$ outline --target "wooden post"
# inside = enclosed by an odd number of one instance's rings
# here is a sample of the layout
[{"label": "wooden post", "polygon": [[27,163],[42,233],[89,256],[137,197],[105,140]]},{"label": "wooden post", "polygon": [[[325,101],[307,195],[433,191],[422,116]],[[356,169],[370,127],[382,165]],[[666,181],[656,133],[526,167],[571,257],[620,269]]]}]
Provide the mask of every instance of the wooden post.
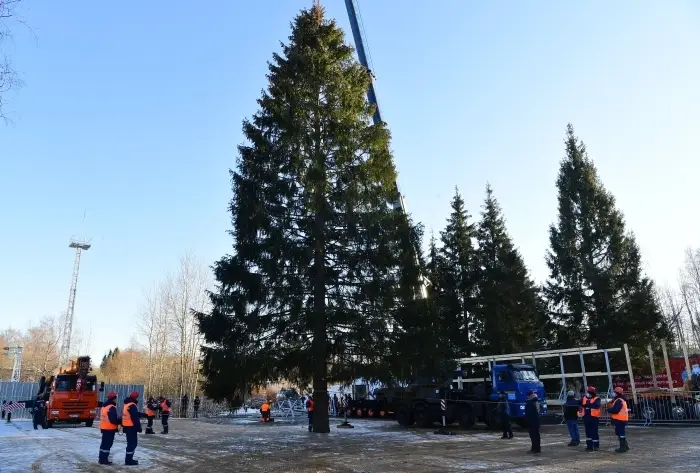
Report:
[{"label": "wooden post", "polygon": [[668,358],[667,351],[666,343],[663,339],[661,343],[667,377],[667,382],[670,392],[671,398],[671,402],[675,404],[675,398],[673,390],[673,382],[671,376],[670,366]]},{"label": "wooden post", "polygon": [[630,380],[630,384],[632,391],[634,402],[636,407],[638,405],[637,398],[637,393],[633,373],[632,368],[631,361],[627,344],[624,344],[624,349],[628,370],[628,375]]},{"label": "wooden post", "polygon": [[685,342],[681,342],[681,346],[682,345],[685,362],[687,378],[689,381],[691,378],[691,369],[687,348]]},{"label": "wooden post", "polygon": [[650,364],[651,370],[654,389],[658,389],[658,385],[657,381],[655,368],[654,361],[654,357],[652,347],[651,345],[648,345],[648,353]]}]

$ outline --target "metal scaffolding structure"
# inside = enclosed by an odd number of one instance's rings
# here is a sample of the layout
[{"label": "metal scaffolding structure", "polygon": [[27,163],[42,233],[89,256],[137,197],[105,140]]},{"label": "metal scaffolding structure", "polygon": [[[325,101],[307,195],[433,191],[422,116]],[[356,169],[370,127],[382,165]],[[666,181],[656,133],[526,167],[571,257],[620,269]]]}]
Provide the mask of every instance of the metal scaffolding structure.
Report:
[{"label": "metal scaffolding structure", "polygon": [[87,251],[91,246],[90,242],[86,241],[71,239],[68,247],[76,249],[72,278],[69,295],[68,307],[66,313],[62,336],[60,359],[61,364],[67,363],[70,355],[70,348],[74,310],[81,255],[83,250]]},{"label": "metal scaffolding structure", "polygon": [[23,345],[16,345],[18,346],[6,347],[2,348],[6,353],[7,356],[14,356],[13,368],[11,377],[10,381],[15,383],[20,381],[22,363],[23,349]]}]

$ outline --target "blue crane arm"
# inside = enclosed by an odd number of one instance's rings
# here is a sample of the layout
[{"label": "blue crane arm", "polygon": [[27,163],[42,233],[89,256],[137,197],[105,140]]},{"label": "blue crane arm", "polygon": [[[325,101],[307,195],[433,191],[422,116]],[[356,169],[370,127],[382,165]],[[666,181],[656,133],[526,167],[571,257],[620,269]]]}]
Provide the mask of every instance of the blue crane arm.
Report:
[{"label": "blue crane arm", "polygon": [[[354,0],[345,0],[350,22],[355,45],[360,63],[371,73],[367,58],[363,39],[360,30],[356,12],[354,4]],[[367,93],[368,99],[371,104],[375,106],[373,121],[375,125],[380,123],[382,120],[376,95],[373,84],[371,80],[369,86]]]}]

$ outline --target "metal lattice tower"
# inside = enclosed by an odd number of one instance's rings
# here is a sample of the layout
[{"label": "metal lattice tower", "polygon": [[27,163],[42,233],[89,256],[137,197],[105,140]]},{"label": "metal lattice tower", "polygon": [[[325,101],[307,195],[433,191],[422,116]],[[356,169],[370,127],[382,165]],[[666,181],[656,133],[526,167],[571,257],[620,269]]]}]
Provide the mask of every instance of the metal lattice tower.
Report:
[{"label": "metal lattice tower", "polygon": [[90,249],[91,245],[89,241],[84,241],[71,239],[69,246],[71,248],[75,248],[76,251],[71,284],[69,295],[68,307],[66,313],[62,337],[60,360],[62,364],[67,363],[70,355],[70,348],[74,310],[75,299],[78,279],[81,255],[82,251]]},{"label": "metal lattice tower", "polygon": [[21,345],[10,347],[4,347],[3,350],[6,351],[8,356],[14,356],[13,370],[12,371],[11,382],[19,382],[20,380],[22,362],[23,346]]}]

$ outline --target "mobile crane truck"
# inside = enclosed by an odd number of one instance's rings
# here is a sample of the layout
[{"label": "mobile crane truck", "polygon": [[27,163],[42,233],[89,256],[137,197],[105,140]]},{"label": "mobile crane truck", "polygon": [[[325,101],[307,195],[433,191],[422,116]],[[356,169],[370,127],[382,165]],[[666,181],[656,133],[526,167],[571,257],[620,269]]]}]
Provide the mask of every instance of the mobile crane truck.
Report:
[{"label": "mobile crane truck", "polygon": [[[34,423],[46,428],[52,427],[55,422],[84,423],[88,427],[92,426],[97,415],[98,401],[97,379],[95,375],[90,375],[91,367],[89,356],[82,356],[70,362],[66,367],[59,369],[58,373],[48,378],[42,377],[40,381],[39,392],[37,396],[34,418]],[[100,383],[99,391],[104,391],[104,383]]]},{"label": "mobile crane truck", "polygon": [[[441,422],[444,414],[446,424],[458,423],[462,428],[470,428],[477,422],[481,422],[495,429],[500,428],[500,416],[498,408],[500,392],[506,392],[509,413],[512,420],[522,427],[526,427],[525,414],[525,405],[529,391],[536,392],[539,399],[541,416],[547,414],[547,406],[543,384],[539,379],[532,364],[495,364],[483,357],[459,360],[463,368],[456,372],[457,377],[450,386],[434,384],[410,386],[394,393],[397,402],[396,415],[399,424],[407,426],[415,424],[421,427],[428,427],[437,422]],[[472,378],[463,378],[464,365],[488,363],[488,368],[484,377]]]}]

